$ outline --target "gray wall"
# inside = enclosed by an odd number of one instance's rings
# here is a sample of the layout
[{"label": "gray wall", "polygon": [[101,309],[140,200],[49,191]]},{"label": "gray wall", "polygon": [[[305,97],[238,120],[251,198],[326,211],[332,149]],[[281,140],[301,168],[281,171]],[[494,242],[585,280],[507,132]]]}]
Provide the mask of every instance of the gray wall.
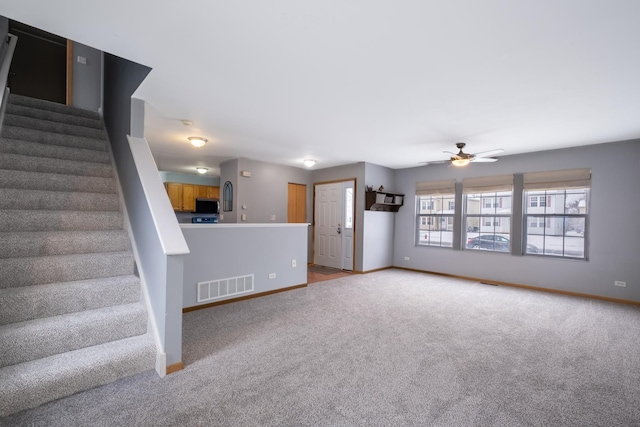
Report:
[{"label": "gray wall", "polygon": [[220,186],[220,177],[216,177],[203,175],[188,174],[180,173],[159,171],[163,183],[164,182],[171,182],[191,184],[211,186]]},{"label": "gray wall", "polygon": [[[394,235],[395,213],[391,212],[369,211],[364,211],[363,238],[363,272],[389,267],[393,265],[393,249]],[[395,186],[395,170],[378,165],[369,163],[365,163],[365,178],[367,186],[372,186],[375,191],[382,185],[385,191],[392,192],[397,192]]]},{"label": "gray wall", "polygon": [[[307,184],[307,216],[309,220],[310,216],[311,175],[309,171],[304,169],[258,161],[244,158],[239,158],[238,163],[238,173],[245,171],[251,172],[251,177],[243,177],[238,175],[237,182],[237,222],[264,223],[286,223],[288,211],[288,183]],[[246,214],[246,221],[241,220],[241,214]],[[275,214],[275,221],[269,218]],[[241,208],[245,205],[246,209]]]},{"label": "gray wall", "polygon": [[[363,241],[364,219],[364,202],[365,198],[364,194],[365,182],[365,163],[361,162],[348,165],[341,166],[317,170],[313,171],[312,177],[314,185],[334,181],[353,179],[355,180],[355,210],[356,214],[355,219],[355,248],[354,271],[363,271]],[[312,209],[309,214],[311,215],[313,211]],[[313,262],[312,257],[309,262]]]},{"label": "gray wall", "polygon": [[[238,196],[238,182],[239,176],[238,163],[238,159],[234,159],[224,162],[220,166],[221,173],[220,180],[220,200],[221,204],[220,217],[220,222],[225,223],[236,223],[238,219],[238,204],[237,200]],[[223,187],[226,181],[232,182],[233,190],[233,200],[232,211],[223,211]]]},{"label": "gray wall", "polygon": [[143,103],[133,101],[136,108],[133,112],[135,119],[132,123],[132,95],[149,72],[149,68],[109,54],[104,54],[104,119],[129,219],[140,260],[138,267],[143,273],[147,283],[151,305],[154,312],[161,341],[167,356],[167,364],[173,364],[181,361],[182,337],[182,282],[181,262],[166,256],[162,248],[131,153],[126,135],[140,136],[144,114],[142,109]]},{"label": "gray wall", "polygon": [[[184,308],[206,303],[198,303],[196,293],[197,283],[252,274],[254,275],[254,294],[307,283],[307,227],[303,225],[282,224],[278,226],[269,224],[265,226],[241,224],[220,225],[209,226],[182,226],[183,233],[190,249],[190,254],[184,257],[184,282],[183,299]],[[275,279],[269,279],[270,272],[276,274]],[[291,262],[294,258],[297,265],[293,268]],[[233,296],[222,299],[236,298]]]},{"label": "gray wall", "polygon": [[[93,111],[98,111],[101,106],[102,70],[102,52],[98,50],[77,42],[73,42],[72,99],[72,106]],[[86,57],[86,64],[82,64],[77,61],[78,56]]]},{"label": "gray wall", "polygon": [[[640,215],[640,140],[629,141],[501,157],[496,164],[472,164],[464,168],[454,168],[447,165],[433,165],[396,171],[396,188],[406,195],[405,204],[396,215],[394,250],[394,265],[403,267],[465,276],[628,300],[640,301],[640,270],[638,263],[640,240],[637,236],[638,219]],[[415,247],[415,185],[417,181],[441,180],[455,178],[458,182],[467,177],[568,169],[591,167],[592,177],[589,222],[588,261],[459,250],[430,247]],[[627,288],[613,287],[614,280],[627,281]],[[409,262],[403,259],[410,256]]]}]

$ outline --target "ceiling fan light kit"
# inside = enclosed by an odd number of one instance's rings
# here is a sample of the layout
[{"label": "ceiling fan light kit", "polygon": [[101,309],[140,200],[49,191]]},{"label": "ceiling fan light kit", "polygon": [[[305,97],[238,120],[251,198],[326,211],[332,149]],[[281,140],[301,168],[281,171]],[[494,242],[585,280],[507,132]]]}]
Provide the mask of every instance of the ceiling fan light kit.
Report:
[{"label": "ceiling fan light kit", "polygon": [[[459,142],[455,144],[459,151],[460,152],[456,153],[445,151],[443,152],[451,155],[450,160],[451,164],[457,167],[462,167],[467,165],[471,162],[494,162],[499,159],[492,157],[488,157],[500,153],[504,151],[503,149],[496,149],[478,153],[472,154],[467,153],[463,152],[463,148],[467,145],[463,142]],[[448,161],[438,161],[433,163],[445,163]]]},{"label": "ceiling fan light kit", "polygon": [[454,159],[450,162],[455,166],[456,166],[460,167],[468,165],[470,162],[470,160],[468,159]]}]

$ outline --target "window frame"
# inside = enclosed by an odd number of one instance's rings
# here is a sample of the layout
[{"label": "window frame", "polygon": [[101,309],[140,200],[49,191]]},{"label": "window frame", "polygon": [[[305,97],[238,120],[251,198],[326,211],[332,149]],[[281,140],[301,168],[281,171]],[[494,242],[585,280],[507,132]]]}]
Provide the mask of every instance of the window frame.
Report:
[{"label": "window frame", "polygon": [[[416,226],[415,245],[421,247],[436,247],[440,248],[453,249],[453,238],[455,225],[455,193],[436,193],[432,194],[424,194],[416,195]],[[440,238],[437,242],[430,239],[420,239],[421,235],[426,232],[427,237],[434,232],[439,234]],[[452,234],[450,245],[443,245],[443,241],[442,237],[444,232]],[[441,209],[446,206],[450,208],[452,201],[454,209],[447,209],[451,213],[444,213],[445,209]],[[421,212],[425,198],[427,207],[426,212]],[[438,205],[437,200],[439,200],[440,210],[435,209]],[[424,221],[426,225],[421,224]]]},{"label": "window frame", "polygon": [[[530,243],[538,248],[538,252],[532,252],[524,251],[524,255],[531,256],[538,256],[559,259],[588,260],[588,232],[590,196],[590,186],[575,188],[569,187],[565,188],[539,189],[523,189],[523,198],[530,197],[534,192],[539,199],[544,198],[545,204],[543,212],[528,213],[529,205],[523,209],[523,223],[526,225],[522,235],[525,249]],[[576,236],[567,236],[566,226],[574,220],[583,223],[582,234],[583,243],[581,256],[568,255],[567,244],[567,237],[578,237]],[[584,212],[573,213],[567,212],[567,195],[584,191],[586,199],[580,199],[578,201],[584,200]],[[562,237],[562,252],[559,254],[547,249],[547,237]],[[556,199],[562,194],[562,213],[556,212],[547,213],[547,209],[551,209],[551,204],[547,201]],[[556,223],[558,219],[562,219],[562,232],[559,236],[551,231],[552,224]],[[534,218],[537,225],[536,230],[541,233],[529,233],[529,224]],[[542,236],[542,248],[538,242],[531,242],[531,236]]]},{"label": "window frame", "polygon": [[[485,191],[470,192],[466,191],[463,195],[463,212],[462,225],[463,231],[462,236],[463,240],[462,245],[463,250],[488,252],[503,253],[510,254],[512,249],[510,243],[512,239],[513,229],[513,188],[508,190],[504,189]],[[497,249],[495,242],[492,248],[482,248],[482,240],[496,242],[495,236],[505,237],[501,234],[508,234],[509,245],[506,251]],[[506,197],[511,199],[509,213],[498,213],[498,209],[502,209],[502,202]],[[478,213],[470,213],[469,202],[474,199],[478,199],[478,205],[480,208]],[[502,227],[504,217],[509,221],[509,233],[497,231]],[[484,224],[476,230],[472,229],[469,225],[469,219],[477,218],[476,224]],[[469,247],[471,239],[477,239],[480,244],[478,248]],[[491,207],[487,207],[486,200],[492,200]],[[482,239],[481,236],[493,236],[493,239]],[[483,228],[490,228],[494,229],[491,231],[482,231]],[[493,212],[485,212],[490,208]],[[470,236],[470,232],[478,235]]]}]

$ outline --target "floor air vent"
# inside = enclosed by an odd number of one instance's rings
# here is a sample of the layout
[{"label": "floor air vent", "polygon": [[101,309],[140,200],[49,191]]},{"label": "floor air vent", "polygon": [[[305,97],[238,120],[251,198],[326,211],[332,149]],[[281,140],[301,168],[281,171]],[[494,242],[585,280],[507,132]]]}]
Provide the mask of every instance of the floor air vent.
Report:
[{"label": "floor air vent", "polygon": [[197,282],[197,291],[198,297],[197,302],[205,302],[242,294],[248,293],[253,291],[254,275],[246,275],[237,277],[201,282]]}]

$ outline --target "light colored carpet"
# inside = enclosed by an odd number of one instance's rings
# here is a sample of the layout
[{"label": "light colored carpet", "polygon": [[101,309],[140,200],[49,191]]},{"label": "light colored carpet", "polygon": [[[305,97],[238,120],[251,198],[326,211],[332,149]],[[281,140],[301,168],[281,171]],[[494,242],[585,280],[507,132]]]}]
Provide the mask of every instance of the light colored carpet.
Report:
[{"label": "light colored carpet", "polygon": [[60,426],[179,426],[204,425],[237,426],[397,426],[625,426],[640,425],[640,311],[637,307],[478,283],[398,270],[388,270],[364,275],[354,275],[283,293],[188,313],[184,318],[184,370],[162,379],[150,371],[1,419],[1,425]]}]

